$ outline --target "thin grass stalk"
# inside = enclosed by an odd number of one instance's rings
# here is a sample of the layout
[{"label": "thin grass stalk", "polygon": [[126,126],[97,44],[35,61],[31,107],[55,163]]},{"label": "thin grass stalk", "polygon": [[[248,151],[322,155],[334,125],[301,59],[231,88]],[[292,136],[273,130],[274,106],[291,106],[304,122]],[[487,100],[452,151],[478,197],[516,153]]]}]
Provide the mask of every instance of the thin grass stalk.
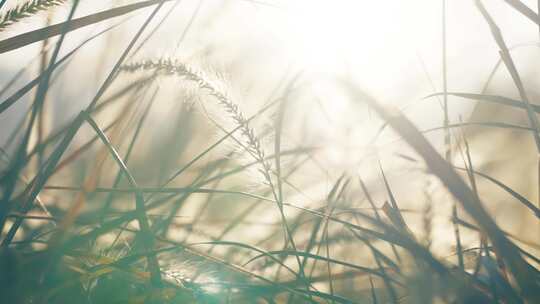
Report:
[{"label": "thin grass stalk", "polygon": [[55,6],[63,5],[67,0],[31,0],[29,1],[18,5],[4,13],[0,18],[0,32],[4,31],[10,26],[20,21],[25,18],[32,16],[42,11],[46,11]]},{"label": "thin grass stalk", "polygon": [[5,223],[5,217],[11,206],[10,199],[14,189],[17,178],[20,172],[26,164],[25,160],[30,136],[34,128],[34,124],[39,112],[42,110],[42,106],[49,88],[49,81],[52,74],[52,68],[56,61],[67,32],[67,26],[72,19],[79,4],[79,0],[75,0],[68,16],[66,24],[62,30],[62,34],[58,42],[57,42],[48,66],[43,75],[40,79],[35,97],[31,114],[25,133],[15,155],[15,159],[6,174],[6,176],[1,179],[7,178],[6,189],[1,202],[2,208],[0,212],[0,231],[2,231]]},{"label": "thin grass stalk", "polygon": [[[530,127],[534,129],[533,133],[537,150],[537,179],[538,207],[540,207],[540,125],[537,117],[532,108],[519,74],[508,49],[504,41],[501,31],[495,23],[491,16],[487,11],[480,0],[476,0],[475,3],[477,7],[490,27],[494,39],[497,43],[499,47],[501,57],[517,88],[521,99],[526,107]],[[527,12],[535,15],[538,23],[538,15],[530,10],[519,1],[511,0],[505,0],[510,4],[521,12],[528,16]]]},{"label": "thin grass stalk", "polygon": [[[99,99],[110,85],[114,78],[118,69],[125,59],[135,43],[165,2],[167,0],[162,0],[159,4],[148,17],[119,58],[112,70],[90,103],[86,110],[81,112],[71,123],[65,136],[48,160],[45,167],[38,174],[36,178],[36,183],[31,190],[30,195],[23,208],[25,214],[30,209],[34,200],[50,176],[54,171],[57,164],[70,143],[78,131],[85,119],[85,113],[91,113]],[[23,221],[19,219],[12,226],[2,244],[5,246],[11,241]],[[5,217],[0,215],[0,228],[5,222]],[[9,208],[9,205],[5,204],[5,208]],[[64,23],[64,25],[69,25],[69,23]]]},{"label": "thin grass stalk", "polygon": [[537,280],[537,271],[523,259],[516,245],[508,239],[484,208],[482,202],[476,199],[475,195],[456,172],[452,168],[437,152],[427,140],[408,119],[395,109],[388,109],[380,105],[377,101],[366,94],[348,80],[342,80],[340,82],[353,98],[361,98],[378,112],[382,119],[388,122],[391,127],[406,140],[409,145],[421,155],[431,172],[437,176],[464,208],[476,221],[481,228],[490,238],[497,251],[508,265],[521,290],[522,296],[532,303],[540,301],[540,291]]},{"label": "thin grass stalk", "polygon": [[[50,176],[54,171],[60,159],[82,124],[84,120],[84,117],[82,111],[74,120],[71,124],[62,140],[58,145],[34,179],[34,182],[29,185],[28,191],[29,195],[24,197],[24,202],[21,207],[21,212],[24,214],[30,210],[33,202],[36,198]],[[2,246],[7,246],[12,240],[16,232],[22,223],[23,219],[19,217],[13,224],[2,242]]]},{"label": "thin grass stalk", "polygon": [[[442,52],[443,74],[443,100],[444,122],[443,122],[445,133],[444,137],[445,151],[445,160],[451,164],[452,160],[451,135],[449,125],[449,108],[448,101],[447,62],[447,4],[446,0],[443,0],[442,5]],[[464,264],[462,252],[462,247],[459,226],[454,222],[453,222],[456,245],[458,256],[458,264],[461,270],[464,270]],[[455,201],[451,199],[452,201],[452,214],[456,217],[458,216],[457,205]]]},{"label": "thin grass stalk", "polygon": [[106,20],[127,14],[137,10],[162,3],[164,1],[179,1],[177,0],[148,0],[110,9],[97,13],[74,19],[68,24],[65,22],[28,32],[0,41],[0,53],[3,53],[14,50],[39,41],[56,36],[61,34],[64,26],[68,25],[67,31],[68,32]]},{"label": "thin grass stalk", "polygon": [[530,127],[536,129],[533,133],[538,153],[540,153],[540,146],[539,123],[529,100],[522,82],[503,37],[501,31],[485,8],[480,0],[476,0],[475,3],[478,9],[488,24],[491,30],[493,38],[499,47],[501,57],[517,88],[521,99],[525,106],[529,121]]},{"label": "thin grass stalk", "polygon": [[[146,250],[153,250],[155,245],[154,235],[152,233],[146,212],[146,208],[144,204],[144,200],[143,193],[140,191],[137,183],[122,159],[107,137],[92,118],[85,113],[85,119],[92,127],[108,149],[110,153],[127,178],[130,184],[135,190],[135,195],[137,218],[140,226]],[[158,287],[162,285],[161,278],[161,273],[156,255],[154,254],[147,254],[148,265],[151,275],[151,281],[154,286]]]},{"label": "thin grass stalk", "polygon": [[[28,92],[32,89],[37,85],[38,85],[44,75],[45,74],[41,74],[32,80],[22,88],[18,90],[0,104],[0,114],[7,110],[9,108]],[[91,41],[122,24],[124,22],[120,22],[103,30],[92,36],[82,42],[76,47],[65,55],[52,66],[50,67],[53,71],[67,61],[86,44]],[[56,72],[55,76],[59,74]]]},{"label": "thin grass stalk", "polygon": [[374,288],[373,281],[371,276],[369,276],[370,287],[371,293],[372,303],[374,304],[378,304],[377,296]]},{"label": "thin grass stalk", "polygon": [[[296,251],[296,245],[285,216],[283,207],[279,198],[271,176],[272,170],[271,164],[267,161],[259,139],[249,125],[248,121],[235,103],[223,92],[219,90],[199,72],[188,66],[178,61],[168,59],[164,60],[138,62],[122,66],[120,69],[129,72],[140,70],[145,70],[162,71],[168,74],[179,76],[196,83],[200,89],[205,91],[216,99],[221,106],[229,113],[231,117],[240,128],[246,141],[245,145],[241,142],[236,140],[261,166],[260,172],[268,184],[277,203],[278,209],[283,222],[286,239],[286,243],[290,243],[291,247]],[[301,275],[305,274],[299,257],[296,256]]]},{"label": "thin grass stalk", "polygon": [[[38,114],[37,131],[37,145],[40,145],[43,140],[44,135],[45,113],[45,99],[41,108]],[[48,46],[49,40],[45,39],[42,43],[40,63],[40,74],[44,73],[44,72],[48,65]],[[44,155],[42,150],[38,155],[37,160],[37,168],[41,167],[44,160]],[[46,20],[46,24],[50,26],[51,19],[51,15],[49,11]]]},{"label": "thin grass stalk", "polygon": [[[149,111],[155,100],[155,98],[158,92],[159,86],[154,91],[147,106],[143,111],[143,113],[136,126],[135,131],[128,146],[125,156],[123,158],[126,164],[128,163],[132,152],[136,142],[138,138],[148,115]],[[107,214],[114,197],[114,193],[110,192],[106,198],[102,208],[102,213]],[[123,170],[120,169],[117,174],[113,183],[112,188],[117,188],[124,174]]]},{"label": "thin grass stalk", "polygon": [[443,100],[443,107],[445,134],[444,142],[445,146],[445,158],[449,163],[451,160],[451,150],[450,133],[448,128],[449,122],[449,117],[448,98],[447,91],[448,93],[447,84],[447,34],[446,9],[447,5],[446,0],[442,0],[442,65],[443,69],[442,73],[443,79],[443,93],[444,91]]},{"label": "thin grass stalk", "polygon": [[[369,239],[363,236],[357,231],[353,229],[349,228],[348,230],[358,239],[364,243],[370,250],[372,256],[376,263],[379,270],[382,275],[383,282],[387,288],[387,292],[393,303],[398,302],[398,298],[397,293],[394,287],[391,283],[390,277],[382,264],[383,260],[385,264],[389,266],[388,270],[392,270],[396,274],[401,277],[401,271],[398,265],[393,262],[389,257],[385,255],[374,246]],[[401,286],[400,280],[394,282]]]},{"label": "thin grass stalk", "polygon": [[174,49],[173,54],[175,55],[177,54],[181,44],[184,40],[189,30],[192,26],[194,23],[195,19],[199,12],[202,6],[203,2],[203,0],[199,0],[197,6],[191,16],[189,20],[178,40]]},{"label": "thin grass stalk", "polygon": [[[244,127],[241,125],[239,125],[230,131],[227,131],[225,135],[218,140],[196,156],[185,165],[170,176],[167,180],[161,187],[162,188],[166,187],[166,186],[201,159],[206,155],[232,136],[235,132],[239,131]],[[249,166],[258,164],[258,160],[256,160],[249,165],[238,169],[233,172],[228,172],[221,176],[217,176],[209,179],[204,182],[204,184],[210,183],[215,180],[218,180],[230,174],[233,174],[241,171]],[[249,122],[268,110],[275,104],[275,102],[271,102],[256,113],[247,119],[247,122]],[[149,201],[152,199],[152,195],[146,199]],[[267,160],[271,159],[271,157],[267,157]]]},{"label": "thin grass stalk", "polygon": [[521,1],[522,0],[504,0],[506,3],[533,22],[538,25],[540,25],[540,19],[537,13],[535,12]]}]

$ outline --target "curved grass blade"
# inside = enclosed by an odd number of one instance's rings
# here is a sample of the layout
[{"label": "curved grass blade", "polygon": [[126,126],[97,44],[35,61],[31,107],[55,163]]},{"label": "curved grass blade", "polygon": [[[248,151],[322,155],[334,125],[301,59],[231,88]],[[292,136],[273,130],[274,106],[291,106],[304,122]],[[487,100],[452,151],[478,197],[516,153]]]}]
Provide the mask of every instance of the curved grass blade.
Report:
[{"label": "curved grass blade", "polygon": [[532,133],[538,153],[540,153],[540,127],[538,119],[530,102],[520,76],[513,60],[510,52],[504,40],[501,30],[497,25],[480,0],[475,0],[475,5],[482,15],[489,27],[491,31],[493,38],[498,45],[501,58],[507,69],[517,89],[525,107],[529,122],[530,127],[534,129]]},{"label": "curved grass blade", "polygon": [[163,1],[177,1],[175,0],[147,0],[111,9],[97,13],[74,19],[68,23],[69,22],[64,22],[28,32],[0,41],[0,53],[3,53],[17,49],[42,40],[50,38],[61,34],[63,29],[67,26],[67,32],[71,31],[100,22],[116,17],[124,15],[140,9],[159,4]]},{"label": "curved grass blade", "polygon": [[[27,84],[5,100],[0,104],[0,114],[9,108],[23,96],[38,84],[39,84],[44,74],[40,74],[39,76],[35,78]],[[92,36],[82,42],[76,47],[71,51],[65,55],[63,57],[48,68],[49,72],[52,73],[55,69],[61,65],[66,61],[86,44],[94,39],[111,30],[115,28],[125,21],[119,23],[107,28]]]},{"label": "curved grass blade", "polygon": [[523,15],[533,22],[538,25],[540,25],[540,19],[537,13],[536,13],[530,8],[522,2],[519,0],[504,0],[505,2]]},{"label": "curved grass blade", "polygon": [[532,211],[536,217],[540,219],[540,209],[527,199],[523,196],[511,188],[495,178],[483,173],[474,170],[470,168],[462,168],[456,166],[455,169],[466,171],[469,171],[476,175],[480,176],[488,180],[502,189],[518,200],[524,206]]},{"label": "curved grass blade", "polygon": [[[278,250],[274,251],[269,251],[262,254],[256,256],[247,261],[244,266],[264,256],[273,255],[281,255],[292,256],[297,255],[304,258],[319,260],[347,267],[366,273],[380,277],[383,277],[384,275],[378,271],[374,270],[370,268],[357,265],[343,261],[337,260],[330,258],[307,252],[303,252],[287,250]],[[388,279],[397,284],[403,287],[403,284],[398,281],[394,278],[388,276]]]},{"label": "curved grass blade", "polygon": [[[506,97],[497,95],[481,94],[468,93],[458,92],[448,92],[447,95],[465,98],[466,99],[478,101],[494,103],[518,108],[522,109],[526,109],[528,107],[522,101],[513,99]],[[534,112],[540,113],[540,105],[530,104]],[[442,93],[435,93],[427,96],[424,98],[428,98],[436,96],[441,96],[446,94]]]},{"label": "curved grass blade", "polygon": [[[151,230],[145,208],[143,195],[139,188],[137,183],[122,159],[107,137],[92,118],[88,115],[86,115],[85,119],[92,127],[106,146],[116,162],[127,178],[131,186],[136,189],[135,196],[137,218],[143,234],[143,238],[146,248],[153,251],[154,245],[154,236]],[[156,286],[161,286],[161,274],[158,261],[156,255],[151,253],[146,255],[148,260],[148,263],[151,274],[151,281]]]},{"label": "curved grass blade", "polygon": [[439,154],[435,149],[409,120],[396,110],[383,107],[377,101],[366,94],[348,80],[341,79],[340,83],[346,91],[350,94],[351,98],[360,99],[369,104],[379,115],[384,120],[416,150],[424,160],[432,173],[436,175],[453,195],[462,205],[469,215],[473,217],[482,229],[491,239],[499,255],[505,260],[522,291],[523,296],[533,302],[540,301],[539,274],[533,267],[524,260],[516,246],[507,238],[484,208],[482,203],[478,200],[476,196],[462,179],[454,170]]}]

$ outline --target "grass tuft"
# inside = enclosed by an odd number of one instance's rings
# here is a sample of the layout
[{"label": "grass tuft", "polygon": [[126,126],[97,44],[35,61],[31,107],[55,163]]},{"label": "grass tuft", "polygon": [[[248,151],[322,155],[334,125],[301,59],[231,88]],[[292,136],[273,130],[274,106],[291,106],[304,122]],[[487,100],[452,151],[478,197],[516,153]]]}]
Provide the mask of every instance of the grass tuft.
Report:
[{"label": "grass tuft", "polygon": [[30,17],[38,13],[43,11],[47,11],[51,8],[55,6],[63,5],[67,0],[31,0],[8,10],[0,17],[0,32],[5,31],[7,28],[23,19]]}]

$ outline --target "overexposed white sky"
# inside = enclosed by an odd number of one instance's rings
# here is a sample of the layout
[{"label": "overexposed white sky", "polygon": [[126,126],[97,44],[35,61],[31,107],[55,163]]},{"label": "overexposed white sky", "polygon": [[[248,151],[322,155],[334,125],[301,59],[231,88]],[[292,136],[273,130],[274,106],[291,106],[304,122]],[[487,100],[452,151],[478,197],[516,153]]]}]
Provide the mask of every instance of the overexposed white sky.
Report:
[{"label": "overexposed white sky", "polygon": [[[379,1],[327,0],[267,1],[271,6],[243,0],[203,0],[194,22],[179,50],[175,52],[178,39],[199,4],[199,0],[183,0],[137,58],[158,58],[164,56],[178,56],[182,58],[205,57],[204,62],[220,70],[234,65],[235,88],[250,98],[263,96],[288,71],[302,71],[314,83],[315,91],[324,91],[323,86],[316,85],[317,81],[339,75],[349,75],[366,90],[382,101],[404,107],[409,104],[415,105],[407,112],[420,125],[431,126],[440,120],[440,107],[436,102],[418,100],[422,97],[442,89],[442,0],[389,0]],[[471,0],[448,0],[447,7],[448,90],[453,91],[478,92],[499,57],[497,48],[485,22]],[[68,69],[72,75],[96,81],[86,81],[83,88],[76,86],[59,86],[64,96],[74,96],[84,104],[95,90],[100,78],[106,77],[107,64],[112,64],[152,8],[148,8],[137,12],[127,24],[108,36],[91,43],[80,53]],[[500,27],[508,45],[535,43],[539,40],[538,27],[511,8],[503,1],[483,1]],[[0,85],[7,82],[17,70],[28,65],[41,46],[37,43],[16,51],[0,55]],[[1,39],[44,25],[45,14],[38,14],[0,34]],[[77,15],[82,16],[111,6],[129,3],[134,1],[83,1]],[[106,24],[70,32],[64,48],[65,52]],[[538,56],[537,48],[518,49],[512,54],[521,73],[535,68],[526,65],[528,56]],[[337,116],[348,114],[351,110],[345,99],[334,98],[321,100],[326,108]],[[459,115],[466,117],[472,104],[454,100],[451,105],[454,120]],[[55,9],[54,22],[63,20],[69,10],[69,3]],[[31,79],[37,69],[37,60],[27,71],[26,79]],[[157,24],[173,3],[168,3],[150,28]],[[113,50],[107,58],[102,59],[103,48]],[[104,66],[100,75],[88,67]],[[522,1],[531,8],[536,9],[536,1]],[[80,106],[72,103],[68,106],[76,112]],[[506,76],[503,69],[499,74],[503,80]],[[120,21],[122,17],[112,20],[109,24]],[[8,7],[18,1],[9,1]]]}]

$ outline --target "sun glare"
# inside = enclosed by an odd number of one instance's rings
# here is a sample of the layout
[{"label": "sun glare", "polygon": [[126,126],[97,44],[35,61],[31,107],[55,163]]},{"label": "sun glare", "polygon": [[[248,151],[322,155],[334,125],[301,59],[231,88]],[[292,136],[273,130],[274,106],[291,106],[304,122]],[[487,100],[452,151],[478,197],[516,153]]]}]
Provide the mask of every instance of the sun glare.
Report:
[{"label": "sun glare", "polygon": [[0,0],[0,303],[193,303],[265,303],[286,304],[323,303],[540,303],[539,183],[538,64],[539,59],[538,2],[529,0],[114,0]]},{"label": "sun glare", "polygon": [[292,42],[297,48],[298,54],[303,65],[310,69],[325,73],[347,72],[351,65],[366,63],[382,57],[385,49],[396,43],[395,39],[404,34],[406,17],[399,13],[401,5],[398,1],[299,1],[291,4],[288,8],[288,26]]}]

